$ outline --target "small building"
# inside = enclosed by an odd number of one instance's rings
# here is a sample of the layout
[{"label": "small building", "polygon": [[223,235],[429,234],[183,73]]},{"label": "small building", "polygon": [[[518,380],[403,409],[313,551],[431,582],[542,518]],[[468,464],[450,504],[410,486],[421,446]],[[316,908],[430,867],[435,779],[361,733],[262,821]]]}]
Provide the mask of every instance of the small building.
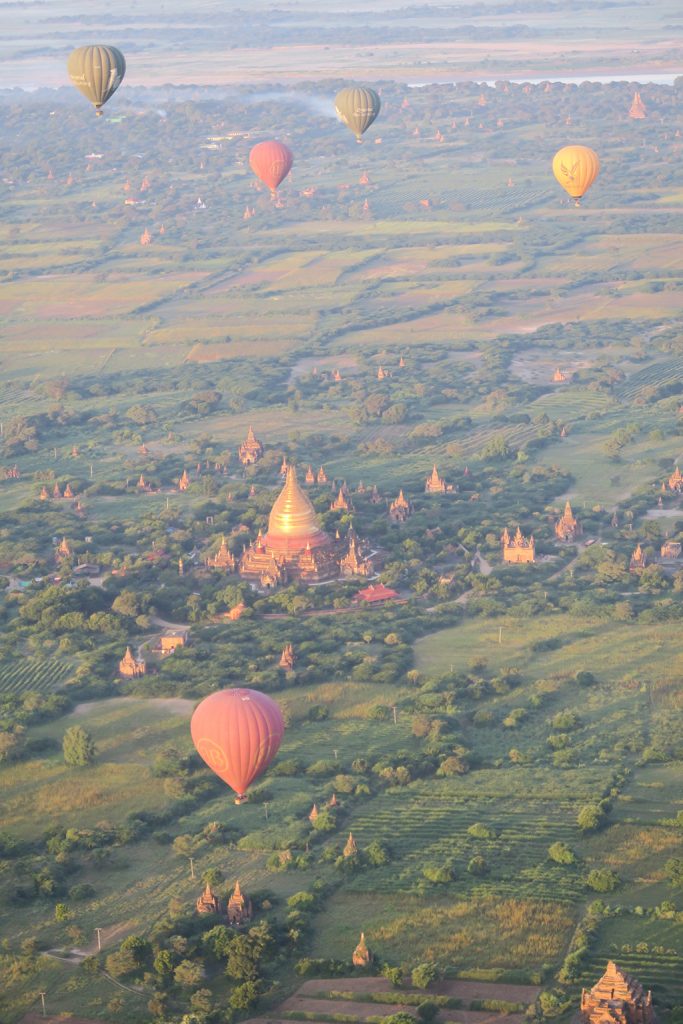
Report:
[{"label": "small building", "polygon": [[49,500],[50,495],[46,487],[43,485],[40,492],[39,496],[39,500],[44,501]]},{"label": "small building", "polygon": [[629,112],[629,117],[632,119],[642,119],[646,118],[646,108],[638,90],[634,94],[633,100]]},{"label": "small building", "polygon": [[72,571],[72,575],[77,577],[96,578],[100,576],[102,571],[101,567],[99,564],[83,562],[74,567]]},{"label": "small building", "polygon": [[56,556],[58,560],[67,559],[71,558],[73,555],[73,550],[68,540],[64,536],[56,550]]},{"label": "small building", "polygon": [[563,383],[567,381],[567,377],[565,373],[558,367],[554,371],[552,378],[552,383]]},{"label": "small building", "polygon": [[372,963],[373,955],[367,945],[363,931],[361,932],[360,939],[352,954],[352,962],[354,966],[361,967],[367,967]]},{"label": "small building", "polygon": [[447,490],[447,485],[444,479],[439,476],[436,464],[434,464],[432,472],[425,482],[425,493],[430,494],[445,494]]},{"label": "small building", "polygon": [[176,649],[187,645],[189,641],[189,631],[185,630],[175,630],[162,635],[160,639],[160,648],[162,655],[166,655],[174,653]]},{"label": "small building", "polygon": [[384,501],[378,489],[376,484],[373,484],[370,494],[370,502],[375,505],[379,505]]},{"label": "small building", "polygon": [[411,515],[413,510],[410,502],[405,498],[402,488],[397,498],[389,505],[389,516],[393,523],[403,523]]},{"label": "small building", "polygon": [[309,464],[307,471],[305,475],[305,483],[308,485],[313,485],[316,481],[316,477],[312,469],[312,466]]},{"label": "small building", "polygon": [[316,804],[314,803],[310,812],[308,816],[309,821],[313,824],[318,818],[319,812]]},{"label": "small building", "polygon": [[340,488],[337,496],[331,504],[330,509],[332,511],[353,511],[353,507],[344,484]]},{"label": "small building", "polygon": [[236,881],[234,891],[229,895],[227,906],[227,911],[228,923],[237,927],[249,922],[252,918],[252,904],[251,899],[242,892],[240,886],[239,881]]},{"label": "small building", "polygon": [[675,541],[667,540],[662,545],[660,551],[661,560],[676,560],[680,558],[682,549],[681,543]]},{"label": "small building", "polygon": [[501,538],[502,556],[504,562],[511,564],[531,563],[535,562],[535,543],[533,535],[525,537],[518,526],[514,536],[511,536],[507,528],[503,532]]},{"label": "small building", "polygon": [[350,832],[346,843],[344,848],[343,853],[344,858],[348,858],[352,856],[357,855],[358,849],[356,842],[351,832]]},{"label": "small building", "polygon": [[236,559],[228,547],[224,536],[223,536],[219,547],[215,555],[207,558],[206,563],[207,567],[229,572],[234,572],[236,569]]},{"label": "small building", "polygon": [[254,464],[262,457],[264,450],[263,444],[255,436],[252,426],[250,424],[245,441],[239,446],[238,455],[240,462],[245,466]]},{"label": "small building", "polygon": [[328,479],[327,475],[323,466],[320,466],[316,477],[316,481],[319,485],[327,483]]},{"label": "small building", "polygon": [[124,655],[119,664],[119,675],[124,678],[134,678],[146,675],[146,665],[144,660],[137,660],[133,654],[130,646],[128,646]]},{"label": "small building", "polygon": [[196,911],[200,914],[221,914],[222,910],[220,898],[214,892],[208,882],[205,889],[196,902]]},{"label": "small building", "polygon": [[358,576],[367,577],[372,575],[373,569],[373,565],[371,560],[363,555],[361,544],[354,530],[350,529],[348,536],[348,549],[346,554],[340,559],[339,566],[341,575],[345,577]]},{"label": "small building", "polygon": [[65,489],[63,493],[63,499],[70,499],[74,497],[74,493],[69,483],[67,483]]},{"label": "small building", "polygon": [[679,493],[683,490],[683,475],[678,465],[676,465],[675,469],[668,481],[669,488],[672,492]]},{"label": "small building", "polygon": [[556,537],[561,541],[572,541],[582,533],[582,528],[580,524],[573,514],[570,502],[567,499],[563,515],[555,524],[554,528]]},{"label": "small building", "polygon": [[236,621],[240,619],[246,609],[244,602],[240,602],[234,606],[226,613],[226,617],[231,621]]},{"label": "small building", "polygon": [[354,598],[354,602],[361,602],[371,604],[380,603],[399,598],[399,593],[381,583],[371,584],[366,588],[358,592]]},{"label": "small building", "polygon": [[647,557],[639,542],[631,557],[629,567],[629,571],[637,571],[645,568],[647,564]]},{"label": "small building", "polygon": [[188,490],[190,483],[190,479],[186,469],[184,469],[182,474],[178,481],[178,487],[179,491],[184,492]]},{"label": "small building", "polygon": [[642,986],[638,981],[627,974],[612,961],[609,961],[602,977],[589,991],[582,989],[580,1009],[580,1024],[655,1024],[656,1018],[650,990],[645,994]]},{"label": "small building", "polygon": [[293,646],[291,643],[287,643],[283,649],[279,662],[279,668],[287,670],[293,670],[296,662],[296,658]]}]

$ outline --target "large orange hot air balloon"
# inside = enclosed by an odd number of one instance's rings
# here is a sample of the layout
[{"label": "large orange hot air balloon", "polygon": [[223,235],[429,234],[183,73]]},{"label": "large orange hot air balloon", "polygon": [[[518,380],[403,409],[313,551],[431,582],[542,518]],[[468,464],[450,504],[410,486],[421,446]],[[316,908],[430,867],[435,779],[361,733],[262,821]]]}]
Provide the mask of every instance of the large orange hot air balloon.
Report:
[{"label": "large orange hot air balloon", "polygon": [[252,170],[261,181],[274,193],[291,169],[293,162],[293,155],[290,149],[282,143],[275,141],[265,141],[254,146],[250,152],[249,163]]},{"label": "large orange hot air balloon", "polygon": [[196,708],[191,720],[191,736],[198,753],[211,769],[236,792],[238,804],[247,799],[245,793],[250,784],[265,771],[279,748],[284,732],[284,721],[278,704],[263,693],[249,689],[238,688],[218,691],[205,698]]},{"label": "large orange hot air balloon", "polygon": [[597,154],[588,147],[580,145],[571,145],[562,148],[555,154],[552,164],[553,172],[557,180],[571,197],[575,199],[577,207],[581,199],[596,179],[600,169],[600,162]]}]

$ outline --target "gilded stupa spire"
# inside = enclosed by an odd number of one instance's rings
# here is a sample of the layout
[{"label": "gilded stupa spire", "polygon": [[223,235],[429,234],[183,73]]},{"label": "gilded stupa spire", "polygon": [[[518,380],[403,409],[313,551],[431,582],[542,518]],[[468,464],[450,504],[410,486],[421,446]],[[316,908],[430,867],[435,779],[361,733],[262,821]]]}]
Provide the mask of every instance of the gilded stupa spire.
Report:
[{"label": "gilded stupa spire", "polygon": [[299,484],[295,466],[288,466],[284,487],[273,505],[269,519],[267,540],[277,537],[298,538],[305,542],[321,532],[317,514],[310,500]]}]

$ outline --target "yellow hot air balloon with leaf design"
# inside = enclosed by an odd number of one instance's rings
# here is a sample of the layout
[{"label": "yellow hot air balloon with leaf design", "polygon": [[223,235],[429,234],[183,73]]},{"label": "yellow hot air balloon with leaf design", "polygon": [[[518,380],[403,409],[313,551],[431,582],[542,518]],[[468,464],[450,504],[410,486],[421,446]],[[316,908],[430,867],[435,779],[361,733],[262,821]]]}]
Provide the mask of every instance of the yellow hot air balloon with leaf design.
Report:
[{"label": "yellow hot air balloon with leaf design", "polygon": [[597,154],[591,148],[581,145],[569,145],[559,150],[553,158],[552,167],[555,177],[559,183],[571,197],[575,199],[577,207],[580,203],[580,200],[595,181],[600,169],[600,162]]}]

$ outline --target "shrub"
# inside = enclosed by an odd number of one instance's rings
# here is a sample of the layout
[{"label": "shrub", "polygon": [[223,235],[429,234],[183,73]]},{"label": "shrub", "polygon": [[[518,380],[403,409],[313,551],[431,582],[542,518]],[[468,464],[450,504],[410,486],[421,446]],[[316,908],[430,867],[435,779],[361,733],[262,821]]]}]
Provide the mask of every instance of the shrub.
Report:
[{"label": "shrub", "polygon": [[494,839],[496,835],[495,831],[487,826],[480,822],[476,822],[469,826],[467,830],[468,834],[476,838],[487,839]]},{"label": "shrub", "polygon": [[559,864],[567,865],[576,863],[576,857],[572,850],[563,842],[559,841],[552,844],[548,849],[548,855],[551,860]]},{"label": "shrub", "polygon": [[423,962],[415,967],[411,973],[411,982],[414,987],[422,989],[426,989],[438,976],[438,970],[436,964],[432,962]]},{"label": "shrub", "polygon": [[596,831],[601,827],[605,820],[606,815],[603,809],[597,804],[587,804],[582,807],[577,816],[577,822],[578,826],[582,832]]},{"label": "shrub", "polygon": [[480,855],[476,855],[468,862],[467,871],[471,874],[477,877],[481,877],[489,873],[489,867],[484,857]]},{"label": "shrub", "polygon": [[594,869],[588,873],[586,880],[587,886],[597,892],[610,892],[617,888],[621,881],[618,875],[610,869]]}]

